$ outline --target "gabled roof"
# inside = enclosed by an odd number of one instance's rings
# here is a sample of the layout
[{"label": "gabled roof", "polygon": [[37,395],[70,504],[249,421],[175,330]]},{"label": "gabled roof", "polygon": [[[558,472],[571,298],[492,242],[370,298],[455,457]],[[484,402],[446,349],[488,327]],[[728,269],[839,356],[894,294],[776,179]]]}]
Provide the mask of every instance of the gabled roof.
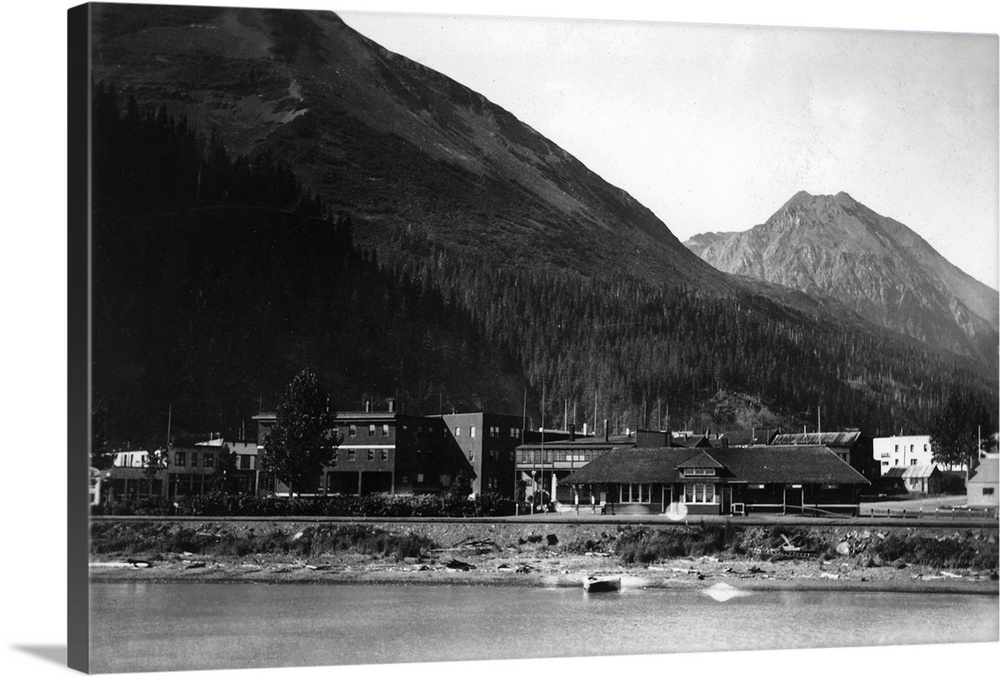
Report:
[{"label": "gabled roof", "polygon": [[937,466],[932,464],[927,464],[923,465],[913,465],[906,467],[903,473],[903,478],[928,478],[936,474],[940,474],[940,470],[938,470]]},{"label": "gabled roof", "polygon": [[772,444],[785,446],[798,445],[820,445],[834,447],[851,447],[862,437],[861,432],[857,431],[845,432],[808,433],[790,434],[779,434],[773,439]]},{"label": "gabled roof", "polygon": [[920,465],[898,466],[890,468],[883,476],[889,478],[905,478],[909,479],[916,478],[927,478],[932,476],[936,473],[940,475],[940,471],[936,465],[932,464]]},{"label": "gabled roof", "polygon": [[750,483],[794,483],[869,484],[867,479],[825,446],[771,446],[713,450],[711,454],[731,472],[736,480],[744,480]]},{"label": "gabled roof", "polygon": [[689,459],[697,456],[702,452],[698,449],[692,449],[672,447],[668,448],[615,448],[602,455],[559,482],[565,484],[606,483],[673,483],[679,480],[678,466]]},{"label": "gabled roof", "polygon": [[1000,470],[997,469],[1000,464],[1000,458],[995,457],[982,459],[973,476],[969,479],[969,483],[974,483],[997,484],[1000,479]]},{"label": "gabled roof", "polygon": [[692,457],[677,465],[678,468],[722,468],[723,466],[717,461],[706,453],[702,452],[697,455]]},{"label": "gabled roof", "polygon": [[665,448],[657,449],[613,449],[562,480],[562,484],[633,483],[675,483],[681,480],[678,468],[694,459],[698,467],[698,456],[705,455],[719,463],[731,476],[729,481],[753,483],[807,483],[868,485],[868,480],[824,446],[760,446],[762,447],[703,449]]}]

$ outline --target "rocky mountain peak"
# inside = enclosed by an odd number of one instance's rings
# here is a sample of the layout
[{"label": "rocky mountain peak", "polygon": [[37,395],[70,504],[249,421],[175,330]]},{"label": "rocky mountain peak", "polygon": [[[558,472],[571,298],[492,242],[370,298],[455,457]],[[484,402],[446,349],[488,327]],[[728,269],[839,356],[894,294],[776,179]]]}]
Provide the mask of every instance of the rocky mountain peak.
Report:
[{"label": "rocky mountain peak", "polygon": [[719,233],[691,238],[685,245],[719,270],[785,286],[811,294],[824,294],[839,300],[866,319],[929,344],[968,356],[975,356],[992,366],[997,363],[998,293],[968,276],[936,252],[926,241],[903,224],[876,213],[843,191],[833,195],[814,195],[800,190],[764,223],[744,232]]}]

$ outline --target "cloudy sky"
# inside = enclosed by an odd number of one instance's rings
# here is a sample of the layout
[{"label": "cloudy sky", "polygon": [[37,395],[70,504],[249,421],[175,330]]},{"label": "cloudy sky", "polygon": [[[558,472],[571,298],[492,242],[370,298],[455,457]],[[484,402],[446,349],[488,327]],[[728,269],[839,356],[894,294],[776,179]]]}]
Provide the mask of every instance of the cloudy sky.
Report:
[{"label": "cloudy sky", "polygon": [[836,30],[621,21],[340,12],[347,23],[380,44],[458,80],[507,109],[654,211],[681,240],[705,231],[744,230],[764,221],[799,189],[820,195],[845,191],[868,206],[913,228],[952,262],[987,284],[997,288],[998,69],[996,36],[948,33]]}]

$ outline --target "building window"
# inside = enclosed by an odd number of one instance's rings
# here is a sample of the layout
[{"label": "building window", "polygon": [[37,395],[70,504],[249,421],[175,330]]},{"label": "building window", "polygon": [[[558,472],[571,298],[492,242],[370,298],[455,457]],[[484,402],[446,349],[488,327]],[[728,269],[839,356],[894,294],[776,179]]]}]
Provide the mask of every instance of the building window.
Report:
[{"label": "building window", "polygon": [[470,430],[470,437],[475,439],[476,435],[476,427],[471,425]]},{"label": "building window", "polygon": [[416,483],[421,484],[422,484],[424,480],[424,476],[421,472],[416,475]]},{"label": "building window", "polygon": [[651,484],[619,484],[619,502],[626,503],[647,503],[651,502]]},{"label": "building window", "polygon": [[469,454],[469,462],[472,463],[475,461],[475,455],[474,451],[470,451]]},{"label": "building window", "polygon": [[240,455],[240,469],[247,470],[251,469],[251,455]]},{"label": "building window", "polygon": [[355,438],[357,435],[357,426],[353,424],[349,426],[349,434],[350,438]]},{"label": "building window", "polygon": [[408,475],[402,475],[401,478],[401,483],[405,485],[409,484],[409,479]]},{"label": "building window", "polygon": [[186,452],[177,451],[179,452],[175,452],[175,466],[182,467],[186,466]]},{"label": "building window", "polygon": [[461,427],[456,427],[455,430],[455,435],[456,437],[460,437],[461,435]]},{"label": "building window", "polygon": [[348,461],[354,462],[356,459],[356,451],[353,449],[349,449],[348,452]]},{"label": "building window", "polygon": [[376,427],[374,424],[370,424],[369,427],[369,437],[374,437],[376,433]]},{"label": "building window", "polygon": [[203,466],[207,468],[214,468],[214,455],[210,453],[205,453],[203,457]]},{"label": "building window", "polygon": [[374,461],[375,459],[375,450],[373,449],[369,449],[367,453],[369,462],[370,461]]},{"label": "building window", "polygon": [[387,424],[383,424],[382,427],[382,436],[384,437],[388,437],[389,435],[389,425]]},{"label": "building window", "polygon": [[715,468],[684,468],[683,473],[686,476],[715,476]]},{"label": "building window", "polygon": [[881,459],[882,458],[888,458],[890,457],[890,453],[886,452],[884,452],[880,454]]},{"label": "building window", "polygon": [[191,467],[194,468],[198,467],[198,456],[197,452],[192,452],[191,455]]},{"label": "building window", "polygon": [[716,503],[716,492],[714,484],[701,483],[685,484],[685,502],[691,504],[695,504]]},{"label": "building window", "polygon": [[381,456],[382,461],[388,461],[389,459],[389,454],[388,449],[383,449],[381,454],[382,458]]},{"label": "building window", "polygon": [[917,465],[917,459],[914,458],[910,460],[910,465],[913,466]]},{"label": "building window", "polygon": [[990,487],[984,487],[982,490],[982,495],[985,496],[990,496],[994,495],[994,488]]},{"label": "building window", "polygon": [[446,474],[441,474],[439,479],[441,486],[446,488],[451,486],[451,476]]}]

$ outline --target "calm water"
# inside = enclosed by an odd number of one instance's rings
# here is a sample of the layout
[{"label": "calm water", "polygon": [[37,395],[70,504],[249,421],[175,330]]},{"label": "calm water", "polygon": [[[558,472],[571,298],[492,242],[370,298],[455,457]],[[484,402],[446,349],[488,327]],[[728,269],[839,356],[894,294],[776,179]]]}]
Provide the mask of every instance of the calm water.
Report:
[{"label": "calm water", "polygon": [[829,592],[758,592],[721,600],[699,591],[627,589],[620,593],[588,596],[580,589],[552,589],[440,586],[386,586],[114,583],[92,585],[92,669],[97,672],[291,666],[660,653],[730,650],[896,645],[920,643],[966,643],[998,640],[998,597],[969,595]]}]

